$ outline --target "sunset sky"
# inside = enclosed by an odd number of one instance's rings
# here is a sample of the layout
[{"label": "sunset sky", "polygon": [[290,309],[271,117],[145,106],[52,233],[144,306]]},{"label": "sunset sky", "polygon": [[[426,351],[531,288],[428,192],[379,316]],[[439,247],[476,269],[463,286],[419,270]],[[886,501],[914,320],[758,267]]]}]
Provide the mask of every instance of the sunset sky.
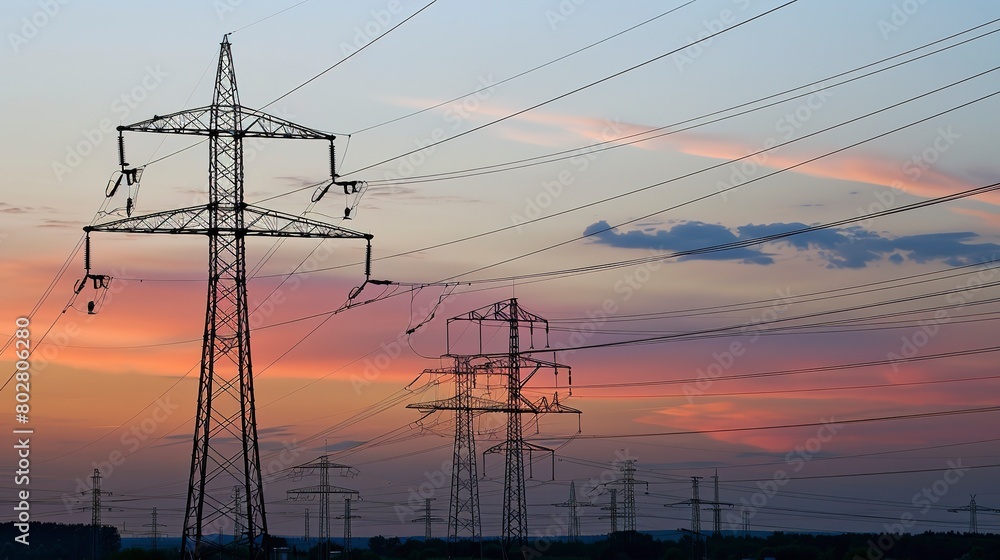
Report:
[{"label": "sunset sky", "polygon": [[[105,187],[117,167],[116,126],[210,104],[220,41],[229,32],[242,104],[337,136],[338,169],[344,178],[370,182],[358,202],[333,190],[315,205],[309,197],[330,172],[325,141],[246,140],[246,201],[373,234],[373,277],[396,283],[366,287],[358,300],[376,300],[333,316],[364,277],[363,241],[251,238],[247,244],[257,414],[271,532],[301,536],[306,503],[287,501],[286,490],[319,483],[292,470],[324,453],[357,469],[358,477],[333,482],[360,491],[354,535],[415,535],[424,529],[399,511],[430,481],[436,514],[447,516],[453,419],[445,412],[425,418],[405,405],[451,396],[451,381],[420,372],[446,366],[445,319],[509,297],[550,321],[549,344],[572,369],[572,397],[563,374],[532,379],[530,398],[553,395],[584,414],[544,418],[525,437],[557,450],[554,481],[548,460],[537,461],[527,487],[531,535],[557,527],[572,480],[582,500],[608,506],[607,482],[624,456],[637,460],[639,531],[687,528],[691,508],[665,506],[691,498],[690,476],[702,476],[702,497],[712,498],[709,477],[718,469],[722,500],[750,512],[753,530],[878,531],[912,514],[912,531],[966,529],[969,516],[946,511],[970,503],[1000,508],[996,349],[993,321],[999,319],[1000,195],[995,191],[910,210],[909,205],[998,183],[1000,7],[996,2],[675,0],[668,2],[437,2],[373,43],[427,2],[56,2],[18,0],[0,5],[7,46],[1,50],[4,178],[0,184],[0,335],[13,337],[15,318],[30,315],[34,343],[31,396],[33,520],[89,522],[86,491],[94,468],[104,470],[105,523],[139,533],[155,506],[166,535],[180,536],[188,477],[206,288],[207,241],[202,237],[93,234],[93,270],[114,277],[109,290],[72,293],[83,273],[82,227],[124,216],[125,189],[106,200]],[[198,137],[131,133],[125,139],[130,164],[145,165],[136,213],[191,206],[207,200],[207,145]],[[499,534],[503,465],[490,455],[480,485],[485,535]],[[901,211],[761,243],[753,240],[887,210]],[[606,513],[593,506],[582,511],[584,534],[607,533]],[[480,452],[495,443],[502,417],[478,420]],[[6,423],[15,428],[13,380],[2,392]],[[473,347],[475,332],[452,329],[453,344]],[[1000,516],[981,514],[980,531],[1000,530]],[[8,479],[0,503],[13,504],[16,488]],[[8,448],[0,464],[13,473],[17,455]],[[14,347],[6,348],[0,363],[14,371]]]}]

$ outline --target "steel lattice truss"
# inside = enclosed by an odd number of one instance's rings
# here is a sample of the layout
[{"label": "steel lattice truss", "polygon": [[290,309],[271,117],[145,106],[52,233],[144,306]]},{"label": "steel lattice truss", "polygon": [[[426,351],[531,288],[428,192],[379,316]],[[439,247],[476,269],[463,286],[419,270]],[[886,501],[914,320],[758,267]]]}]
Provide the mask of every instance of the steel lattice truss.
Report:
[{"label": "steel lattice truss", "polygon": [[[244,200],[243,138],[252,137],[334,140],[333,134],[320,132],[240,105],[230,43],[225,36],[221,46],[212,105],[188,110],[122,127],[118,131],[205,135],[209,144],[209,204],[186,208],[117,220],[84,228],[88,231],[207,235],[209,244],[208,295],[189,486],[184,519],[181,549],[183,558],[202,558],[237,555],[253,558],[268,558],[269,546],[254,400],[244,239],[248,236],[372,239],[370,235],[246,204]],[[232,532],[238,518],[230,500],[232,487],[241,486],[245,498],[241,513],[245,529],[232,543],[217,537]]]},{"label": "steel lattice truss", "polygon": [[[455,377],[456,397],[431,402],[411,404],[407,407],[425,411],[452,410],[456,412],[456,427],[453,470],[451,515],[449,522],[449,536],[453,539],[469,535],[477,539],[479,534],[478,500],[475,476],[474,440],[472,424],[473,413],[505,413],[507,417],[505,438],[502,442],[484,451],[483,455],[494,453],[503,454],[505,462],[502,538],[506,551],[513,545],[524,546],[528,536],[525,490],[525,453],[530,467],[533,453],[553,454],[552,450],[524,440],[522,416],[555,413],[582,414],[577,409],[561,404],[556,393],[551,400],[544,397],[532,402],[520,393],[527,383],[542,369],[552,369],[557,376],[560,368],[569,371],[568,366],[527,356],[521,345],[521,329],[527,329],[532,339],[536,329],[544,329],[547,340],[548,328],[547,320],[520,307],[516,299],[512,298],[448,319],[448,326],[457,321],[471,321],[480,326],[479,351],[473,355],[452,354],[449,329],[449,355],[456,359],[454,370],[427,370],[431,373],[451,373]],[[504,381],[506,400],[498,401],[472,394],[476,376],[500,376]],[[507,352],[487,352],[483,345],[483,325],[503,326],[508,330]]]}]

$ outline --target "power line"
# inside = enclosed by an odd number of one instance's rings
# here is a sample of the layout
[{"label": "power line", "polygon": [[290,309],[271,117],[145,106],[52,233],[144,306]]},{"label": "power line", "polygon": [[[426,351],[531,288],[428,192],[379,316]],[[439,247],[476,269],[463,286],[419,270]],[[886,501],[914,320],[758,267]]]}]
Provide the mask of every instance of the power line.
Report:
[{"label": "power line", "polygon": [[504,121],[559,100],[657,61],[697,44],[714,38],[772,13],[794,3],[799,0],[790,0],[784,4],[726,28],[695,40],[687,44],[605,77],[526,108],[444,139],[430,143],[421,147],[407,152],[351,171],[343,174],[349,175],[361,172],[372,168],[442,144]]}]

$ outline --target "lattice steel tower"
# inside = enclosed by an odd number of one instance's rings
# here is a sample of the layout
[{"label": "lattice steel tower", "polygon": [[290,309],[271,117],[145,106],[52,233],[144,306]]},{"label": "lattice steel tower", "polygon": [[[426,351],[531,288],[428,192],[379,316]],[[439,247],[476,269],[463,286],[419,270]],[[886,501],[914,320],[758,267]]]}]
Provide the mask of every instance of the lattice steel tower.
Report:
[{"label": "lattice steel tower", "polygon": [[[473,413],[491,412],[507,414],[506,435],[504,441],[486,450],[482,454],[501,453],[505,459],[502,535],[505,550],[514,544],[525,545],[528,536],[524,478],[525,463],[523,455],[528,454],[530,470],[532,453],[552,454],[553,450],[525,441],[523,434],[522,414],[539,415],[553,413],[582,414],[579,410],[561,404],[556,392],[551,401],[545,397],[533,402],[522,396],[522,390],[527,382],[542,369],[550,369],[558,376],[560,368],[569,373],[570,367],[555,362],[536,359],[525,355],[535,351],[532,340],[530,349],[521,349],[521,328],[528,330],[533,340],[534,329],[545,329],[547,349],[548,321],[520,307],[516,299],[512,298],[448,319],[446,329],[448,356],[456,360],[454,370],[426,370],[430,373],[454,373],[456,385],[456,396],[448,399],[408,405],[408,407],[426,411],[456,410],[455,460],[453,471],[452,517],[449,522],[456,530],[466,527],[475,534],[478,530],[478,500],[475,483],[465,483],[475,479],[474,440],[472,426]],[[462,354],[452,350],[449,326],[456,321],[472,322],[479,325],[479,346],[477,352]],[[476,375],[496,376],[503,379],[507,399],[503,402],[471,395]],[[507,347],[503,352],[486,352],[483,325],[508,330]],[[458,512],[469,512],[464,521],[457,517]],[[463,478],[471,473],[472,479]],[[466,491],[471,497],[466,501]]]},{"label": "lattice steel tower", "polygon": [[87,227],[84,231],[205,235],[209,243],[208,292],[192,457],[181,544],[182,558],[204,558],[222,554],[223,545],[207,537],[236,525],[229,495],[234,484],[243,488],[245,531],[230,548],[249,551],[250,558],[267,557],[269,546],[254,400],[244,239],[251,236],[364,239],[369,241],[373,236],[247,204],[244,200],[244,172],[243,143],[245,138],[282,138],[327,140],[331,149],[331,184],[336,182],[333,152],[333,136],[241,105],[228,35],[222,40],[212,104],[118,127],[121,174],[132,185],[142,169],[126,169],[122,131],[206,136],[209,144],[208,204],[132,217],[133,199],[128,199],[127,218]]},{"label": "lattice steel tower", "polygon": [[475,373],[469,356],[455,356],[455,365],[451,368],[425,370],[425,373],[450,375],[454,378],[455,396],[450,398],[437,401],[410,404],[406,407],[426,411],[454,411],[456,424],[454,441],[450,501],[448,523],[448,536],[450,540],[469,539],[475,542],[481,538],[481,524],[474,425],[474,414],[485,409],[497,410],[502,408],[502,404],[473,396],[472,392],[475,385]]}]

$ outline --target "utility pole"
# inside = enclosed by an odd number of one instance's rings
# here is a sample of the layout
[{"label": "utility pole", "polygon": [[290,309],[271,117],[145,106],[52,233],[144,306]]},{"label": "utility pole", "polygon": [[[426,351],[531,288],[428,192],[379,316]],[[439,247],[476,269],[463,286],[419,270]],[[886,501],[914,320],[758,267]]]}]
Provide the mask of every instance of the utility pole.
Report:
[{"label": "utility pole", "polygon": [[330,462],[328,455],[323,455],[316,460],[292,468],[293,476],[298,479],[318,470],[320,481],[320,485],[287,490],[287,499],[294,500],[304,499],[309,500],[318,498],[320,503],[319,526],[319,537],[323,553],[328,554],[328,548],[331,537],[330,528],[331,513],[330,506],[330,499],[332,495],[345,494],[348,498],[352,495],[357,495],[359,491],[336,486],[330,485],[330,471],[338,471],[341,477],[356,475],[356,471],[350,466]]},{"label": "utility pole", "polygon": [[979,534],[977,519],[977,512],[1000,513],[1000,509],[993,508],[989,507],[981,506],[976,503],[976,495],[972,494],[970,497],[970,505],[947,510],[955,513],[968,511],[970,516],[969,525],[969,533],[974,534]]},{"label": "utility pole", "polygon": [[102,505],[101,500],[102,496],[110,496],[111,492],[102,492],[101,487],[101,475],[100,470],[95,468],[91,477],[92,485],[90,490],[84,491],[80,494],[91,494],[91,504],[89,508],[92,512],[92,548],[91,552],[92,556],[92,560],[98,560],[100,556],[101,546],[102,523],[101,519]]},{"label": "utility pole", "polygon": [[160,527],[166,526],[158,523],[157,519],[158,517],[157,508],[153,507],[151,515],[151,523],[143,525],[146,527],[150,527],[150,531],[146,534],[151,537],[151,546],[153,551],[158,550],[158,542],[160,535]]},{"label": "utility pole", "polygon": [[[507,397],[505,403],[477,398],[462,400],[462,389],[457,389],[456,398],[407,405],[423,411],[460,410],[470,413],[466,418],[471,425],[471,412],[501,412],[507,414],[506,435],[504,441],[484,451],[483,455],[494,453],[503,454],[505,464],[502,529],[501,540],[505,551],[514,545],[524,546],[528,536],[524,478],[524,454],[528,455],[529,474],[534,453],[539,452],[552,455],[554,473],[554,450],[524,441],[522,415],[527,414],[539,415],[553,413],[582,414],[579,410],[560,404],[557,392],[550,401],[545,396],[534,402],[522,396],[522,389],[539,370],[551,369],[558,378],[559,368],[572,372],[568,366],[552,361],[540,360],[526,356],[533,351],[534,330],[544,328],[548,348],[548,320],[523,309],[515,297],[448,319],[446,329],[448,356],[457,358],[455,372],[468,370],[477,375],[498,376],[503,379]],[[472,354],[461,354],[452,351],[450,329],[454,321],[472,322],[479,326],[479,352]],[[508,333],[506,351],[488,352],[485,347],[488,340],[483,334],[483,326],[506,329]],[[521,348],[521,329],[529,330],[531,346],[527,351]],[[461,449],[459,430],[466,428],[456,427],[456,449]]]},{"label": "utility pole", "polygon": [[[242,486],[245,497],[246,538],[232,544],[233,551],[247,547],[251,558],[270,555],[254,399],[245,254],[247,236],[362,239],[370,243],[371,235],[247,204],[244,199],[244,138],[284,138],[324,140],[330,143],[331,183],[349,188],[349,182],[337,182],[333,146],[334,136],[241,105],[228,34],[222,40],[211,105],[160,116],[119,128],[119,163],[122,171],[117,183],[105,192],[111,198],[124,176],[129,185],[137,184],[143,168],[129,169],[125,159],[123,131],[207,136],[209,151],[207,204],[133,217],[134,199],[130,196],[125,207],[128,217],[83,228],[87,232],[112,232],[207,236],[209,249],[208,292],[190,473],[181,544],[183,558],[202,558],[223,554],[205,532],[236,522],[227,497],[233,485]],[[102,277],[90,274],[88,254],[86,279]]]}]

